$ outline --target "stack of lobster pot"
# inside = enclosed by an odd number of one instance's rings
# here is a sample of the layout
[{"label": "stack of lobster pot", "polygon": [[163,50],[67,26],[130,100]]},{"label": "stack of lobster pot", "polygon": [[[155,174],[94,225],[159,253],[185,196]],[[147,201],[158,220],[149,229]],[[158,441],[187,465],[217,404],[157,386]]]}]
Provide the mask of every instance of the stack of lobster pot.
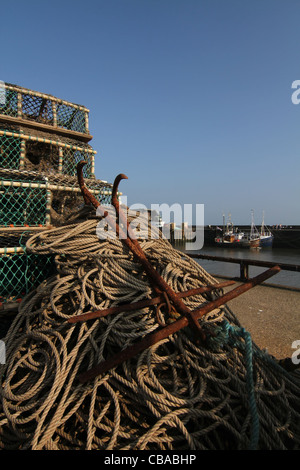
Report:
[{"label": "stack of lobster pot", "polygon": [[34,233],[64,224],[84,204],[77,180],[76,168],[79,161],[87,161],[84,170],[85,184],[102,204],[110,202],[112,185],[104,181],[96,179],[94,174],[95,152],[89,143],[92,138],[89,132],[89,111],[86,107],[60,99],[48,94],[41,93],[0,81],[0,268],[1,272],[0,283],[0,309],[7,307],[8,303],[15,303],[52,273],[54,268],[53,258],[26,253],[26,241]]}]

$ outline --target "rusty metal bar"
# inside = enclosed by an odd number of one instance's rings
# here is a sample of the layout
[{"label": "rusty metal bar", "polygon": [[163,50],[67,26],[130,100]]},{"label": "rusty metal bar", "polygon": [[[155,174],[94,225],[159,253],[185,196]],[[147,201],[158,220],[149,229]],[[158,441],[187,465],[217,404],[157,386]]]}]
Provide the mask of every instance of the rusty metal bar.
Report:
[{"label": "rusty metal bar", "polygon": [[198,321],[191,314],[190,310],[178,296],[164,279],[159,274],[149,261],[141,248],[138,242],[130,232],[128,222],[120,208],[117,196],[117,192],[119,183],[122,179],[128,179],[126,175],[120,173],[116,178],[113,186],[112,195],[112,203],[114,206],[119,217],[127,227],[128,236],[124,241],[128,246],[132,252],[140,262],[149,276],[157,293],[160,289],[166,293],[169,298],[172,302],[177,312],[187,316],[189,320],[191,327],[197,332],[199,337],[204,341],[205,339],[205,335]]},{"label": "rusty metal bar", "polygon": [[[81,383],[84,383],[96,377],[101,374],[105,373],[123,362],[131,358],[160,341],[177,332],[188,325],[189,321],[186,316],[182,316],[181,318],[174,322],[145,336],[142,340],[126,348],[114,356],[104,361],[98,365],[81,374],[78,378]],[[262,282],[278,273],[280,270],[280,266],[275,266],[242,285],[239,286],[215,300],[210,302],[202,307],[191,312],[193,318],[198,320],[204,315],[244,293]]]},{"label": "rusty metal bar", "polygon": [[[159,303],[164,302],[164,297],[161,295],[154,298],[150,299],[141,300],[141,301],[108,308],[106,309],[89,312],[76,316],[74,316],[68,319],[68,323],[74,323],[81,322],[97,318],[101,318],[106,316],[110,314],[116,314],[118,313],[132,311],[159,304]],[[214,290],[229,286],[235,284],[235,281],[225,281],[218,284],[213,285],[209,286],[204,286],[186,291],[177,293],[178,297],[183,298],[213,291]]]},{"label": "rusty metal bar", "polygon": [[[198,321],[196,321],[192,315],[190,310],[161,276],[152,265],[147,258],[136,239],[130,237],[130,233],[127,232],[127,236],[125,237],[119,225],[105,211],[104,216],[108,222],[112,224],[112,228],[115,229],[118,235],[122,235],[122,240],[127,246],[136,258],[142,265],[144,269],[151,279],[154,290],[158,293],[161,291],[165,291],[169,298],[178,312],[188,317],[192,328],[197,332],[200,338],[204,341],[205,339],[205,335]],[[77,172],[79,185],[86,203],[91,203],[96,209],[101,205],[92,194],[90,194],[84,183],[82,169],[86,162],[82,160],[77,166]],[[123,179],[127,179],[126,175],[120,173],[115,179],[112,194],[112,201],[118,215],[122,220],[128,226],[128,222],[120,209],[118,201],[116,196],[119,182]]]}]

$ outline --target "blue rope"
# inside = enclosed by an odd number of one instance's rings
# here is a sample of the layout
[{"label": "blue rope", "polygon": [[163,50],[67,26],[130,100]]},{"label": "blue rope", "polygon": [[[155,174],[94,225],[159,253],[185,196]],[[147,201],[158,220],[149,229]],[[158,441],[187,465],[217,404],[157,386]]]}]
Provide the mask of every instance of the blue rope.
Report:
[{"label": "blue rope", "polygon": [[239,340],[239,346],[242,346],[245,351],[246,373],[246,381],[251,418],[252,422],[250,440],[250,450],[254,450],[257,448],[259,437],[259,418],[256,403],[254,390],[253,371],[253,352],[251,335],[244,328],[230,325],[229,321],[224,320],[219,327],[217,327],[215,331],[218,335],[209,340],[216,346],[221,346],[225,344],[228,344],[232,346],[237,346],[238,338],[243,338],[245,342],[243,346]]}]

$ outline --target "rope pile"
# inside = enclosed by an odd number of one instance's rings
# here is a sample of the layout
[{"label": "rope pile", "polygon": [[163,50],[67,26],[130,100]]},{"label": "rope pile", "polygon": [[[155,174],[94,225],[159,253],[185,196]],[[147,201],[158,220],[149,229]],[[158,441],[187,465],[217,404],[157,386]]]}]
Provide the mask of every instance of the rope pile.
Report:
[{"label": "rope pile", "polygon": [[[80,383],[77,376],[158,328],[154,307],[73,324],[68,323],[69,317],[90,311],[151,298],[154,294],[145,273],[119,239],[100,240],[96,234],[98,220],[94,218],[34,235],[27,241],[27,250],[39,254],[54,254],[58,274],[49,278],[24,298],[19,307],[19,311],[4,339],[6,347],[6,363],[1,368],[0,446],[5,449],[62,450],[80,449],[93,450],[187,450],[210,449],[299,449],[300,378],[297,372],[288,373],[253,343],[227,305],[202,317],[201,323],[213,327],[218,334],[209,345],[195,345],[189,326],[90,382]],[[148,258],[175,292],[217,283],[198,263],[173,247],[164,239],[145,239],[139,241]],[[203,294],[183,299],[190,309],[194,309],[222,293],[221,289],[212,294]]]}]

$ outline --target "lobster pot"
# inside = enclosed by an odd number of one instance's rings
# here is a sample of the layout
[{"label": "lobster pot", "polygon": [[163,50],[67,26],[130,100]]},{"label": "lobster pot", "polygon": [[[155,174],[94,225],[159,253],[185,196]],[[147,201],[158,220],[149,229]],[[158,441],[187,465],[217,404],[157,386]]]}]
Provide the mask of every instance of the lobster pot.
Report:
[{"label": "lobster pot", "polygon": [[45,94],[7,83],[5,83],[0,98],[0,113],[12,119],[38,123],[45,126],[52,127],[56,129],[63,129],[86,135],[89,134],[89,111],[86,107],[60,99],[48,94]]},{"label": "lobster pot", "polygon": [[[1,169],[0,167],[0,227],[45,227],[61,225],[67,222],[68,218],[77,212],[83,206],[84,202],[76,177],[66,177],[62,175],[52,175],[44,176],[36,172],[31,172]],[[92,178],[85,181],[86,186],[95,196],[101,204],[109,204],[111,200],[112,185],[106,182]]]},{"label": "lobster pot", "polygon": [[14,181],[0,180],[0,226],[43,226],[50,223],[50,218],[49,214],[50,208],[51,195],[45,183],[34,182]]},{"label": "lobster pot", "polygon": [[89,111],[86,107],[51,96],[4,82],[0,86],[0,267],[1,271],[0,288],[0,300],[21,297],[39,284],[52,273],[55,267],[52,257],[27,253],[25,249],[26,239],[30,234],[67,224],[79,213],[80,217],[89,216],[77,180],[77,166],[80,161],[85,160],[83,171],[86,186],[102,205],[111,203],[112,184],[95,179],[95,152],[88,142],[93,138],[89,132]]},{"label": "lobster pot", "polygon": [[28,129],[26,133],[12,128],[6,128],[2,125],[0,128],[0,167],[7,169],[38,172],[44,175],[59,174],[69,176],[76,176],[76,172],[77,164],[82,160],[86,161],[83,173],[85,178],[89,178],[94,177],[94,160],[96,152],[87,144],[79,143],[71,139],[61,138],[54,140],[53,137],[45,133],[37,135]]},{"label": "lobster pot", "polygon": [[[25,180],[25,173],[22,173],[23,179],[17,180],[9,180],[1,179],[1,170],[0,173],[0,302],[13,302],[17,299],[22,297],[55,272],[54,257],[29,253],[25,251],[26,241],[33,232],[40,231],[56,226],[64,225],[74,214],[75,218],[79,211],[85,207],[80,189],[75,185],[75,177],[72,186],[72,180],[64,181],[56,177],[53,181],[33,179]],[[111,195],[111,185],[101,181],[92,180],[88,186],[99,202],[103,204],[110,203]]]},{"label": "lobster pot", "polygon": [[[0,284],[0,298],[1,302],[13,301],[21,298],[50,276],[55,272],[55,264],[53,258],[41,255],[30,254],[22,253],[23,254],[9,255],[0,255],[0,269],[1,273]],[[19,247],[15,247],[16,252]]]},{"label": "lobster pot", "polygon": [[25,246],[27,240],[32,236],[32,232],[28,231],[21,233],[3,231],[0,230],[0,302],[2,303],[14,301],[20,299],[47,278],[56,272],[53,256],[49,255],[39,255],[30,253],[26,253]]},{"label": "lobster pot", "polygon": [[[49,218],[52,226],[62,225],[69,220],[72,216],[76,217],[76,215],[83,207],[83,200],[81,192],[78,188],[70,187],[66,187],[59,185],[55,186],[51,184],[51,195],[50,214]],[[103,186],[96,189],[89,189],[90,191],[101,204],[106,205],[111,203],[111,188]]]},{"label": "lobster pot", "polygon": [[12,135],[5,135],[4,131],[0,127],[0,161],[1,167],[15,169],[19,169],[20,164],[21,150],[21,139]]}]

